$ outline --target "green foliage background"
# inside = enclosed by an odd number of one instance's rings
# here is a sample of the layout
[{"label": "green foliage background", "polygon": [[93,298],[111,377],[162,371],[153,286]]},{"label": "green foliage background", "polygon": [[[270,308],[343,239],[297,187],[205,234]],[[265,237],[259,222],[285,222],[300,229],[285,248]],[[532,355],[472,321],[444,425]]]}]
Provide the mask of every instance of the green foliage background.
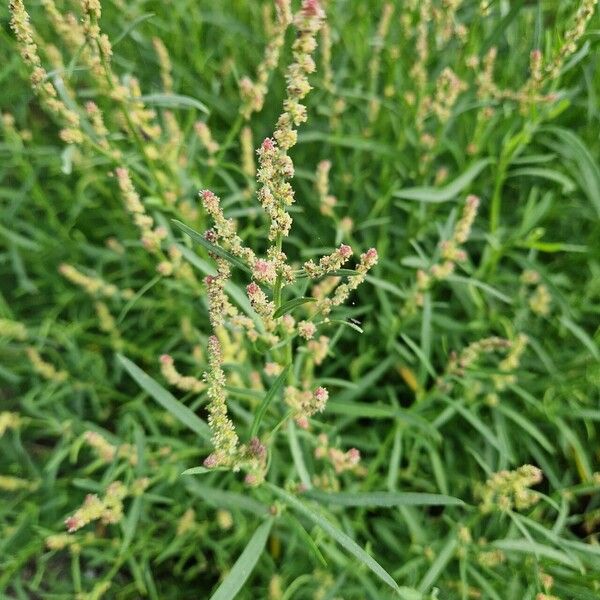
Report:
[{"label": "green foliage background", "polygon": [[[346,240],[358,250],[376,246],[381,263],[338,318],[357,318],[364,333],[340,326],[332,352],[319,375],[330,388],[331,404],[316,426],[345,448],[360,448],[366,476],[343,475],[340,489],[353,494],[382,491],[440,493],[463,499],[469,506],[321,506],[317,512],[371,554],[402,588],[401,598],[533,599],[543,591],[541,571],[555,577],[552,593],[562,599],[593,600],[600,594],[600,494],[599,467],[600,302],[599,21],[596,14],[556,87],[560,99],[549,105],[534,105],[524,116],[511,101],[499,103],[480,133],[475,130],[479,104],[472,85],[460,98],[448,123],[431,129],[438,141],[425,173],[413,109],[406,101],[415,40],[405,38],[399,17],[409,9],[399,1],[381,57],[381,73],[374,89],[369,88],[369,68],[382,1],[335,0],[327,10],[333,41],[334,94],[324,89],[320,70],[312,79],[308,121],[295,148],[297,211],[287,250],[294,261],[329,251],[342,237],[332,220],[322,217],[313,188],[317,162],[331,159],[331,189],[338,199],[336,215],[351,217],[356,227]],[[32,344],[70,377],[63,383],[47,382],[32,370],[21,342],[0,338],[0,407],[23,414],[23,426],[0,437],[0,473],[34,481],[35,491],[0,492],[0,593],[9,598],[96,598],[103,582],[111,582],[105,598],[209,598],[274,505],[280,507],[263,554],[238,598],[398,598],[332,535],[265,486],[251,491],[232,472],[181,477],[182,470],[201,464],[211,447],[163,410],[124,372],[111,339],[99,329],[92,300],[57,273],[63,261],[140,293],[130,302],[112,305],[124,343],[122,352],[162,384],[157,356],[170,351],[190,372],[201,373],[181,332],[181,318],[190,318],[203,345],[209,332],[204,301],[175,280],[156,278],[154,261],[141,247],[111,175],[112,164],[92,155],[76,156],[59,141],[58,129],[33,96],[2,6],[0,10],[0,109],[14,115],[18,129],[31,131],[30,141],[4,134],[0,144],[0,316],[26,323]],[[102,25],[113,41],[125,33],[115,48],[114,70],[138,77],[145,94],[161,92],[152,36],[161,37],[170,53],[176,92],[206,104],[213,136],[222,143],[233,130],[239,109],[238,78],[255,72],[265,46],[261,2],[198,0],[146,1],[104,2]],[[465,1],[457,14],[469,31],[465,49],[454,41],[431,52],[428,68],[432,85],[445,65],[472,83],[464,58],[498,46],[497,83],[515,89],[527,79],[529,51],[540,47],[547,56],[557,47],[578,5],[568,2],[492,2],[490,17],[482,18],[477,2]],[[198,110],[178,105],[174,109],[187,138],[184,190],[195,204],[197,190],[209,184],[239,219],[245,238],[264,245],[263,227],[243,194],[248,182],[240,170],[240,152],[234,138],[216,167],[210,165],[192,134]],[[489,406],[475,384],[488,385],[495,365],[470,371],[447,397],[431,391],[451,352],[492,334],[512,338],[522,332],[530,338],[514,384],[501,393],[497,406]],[[467,247],[470,259],[454,278],[436,287],[417,316],[404,320],[399,311],[420,267],[450,227],[467,193],[476,193],[483,202]],[[101,494],[110,482],[148,476],[153,483],[143,496],[127,502],[122,523],[77,532],[80,552],[47,550],[45,537],[65,530],[63,522],[91,492]],[[529,463],[542,468],[544,500],[521,515],[479,514],[475,490],[491,473]],[[85,430],[99,431],[114,443],[132,443],[145,458],[134,468],[121,460],[105,466],[80,440]],[[271,133],[281,107],[287,50],[272,80],[264,110],[251,120],[255,144]],[[520,277],[524,269],[536,269],[553,297],[549,316],[532,313]],[[280,441],[267,479],[281,488],[299,479],[286,442]],[[440,168],[448,169],[448,183],[476,170],[475,177],[440,197],[434,179]],[[258,399],[242,395],[234,400],[234,413],[242,428]],[[44,39],[55,38],[36,2],[29,2],[33,22]],[[501,548],[507,559],[493,568],[481,565],[479,553]],[[313,435],[300,438],[310,474],[323,468],[312,457]],[[176,525],[189,507],[195,509],[196,526],[182,535]],[[347,101],[338,126],[332,128],[330,117],[337,97]],[[149,201],[158,220],[175,217],[157,198]],[[376,121],[368,122],[369,102],[376,96],[383,102]],[[499,227],[490,227],[491,198],[499,197]],[[177,396],[203,416],[204,398]],[[104,245],[111,236],[121,241],[127,252],[119,256]],[[215,515],[220,508],[230,511],[234,525],[225,529]],[[417,377],[418,395],[401,375],[402,368]],[[268,587],[280,576],[283,596]],[[200,231],[209,225],[202,215],[192,226]],[[479,149],[475,155],[466,152],[476,135]],[[461,537],[461,527],[470,528],[472,542]],[[95,92],[80,86],[82,100]],[[415,200],[414,187],[427,189]],[[315,512],[317,503],[300,497]]]}]

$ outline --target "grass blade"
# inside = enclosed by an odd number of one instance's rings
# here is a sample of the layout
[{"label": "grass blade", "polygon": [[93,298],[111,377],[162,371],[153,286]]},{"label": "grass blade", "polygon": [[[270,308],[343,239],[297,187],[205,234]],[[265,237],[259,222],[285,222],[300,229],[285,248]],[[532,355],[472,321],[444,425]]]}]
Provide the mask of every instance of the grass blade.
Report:
[{"label": "grass blade", "polygon": [[337,396],[337,400],[341,403],[347,403],[352,401],[361,396],[366,390],[374,385],[389,369],[393,361],[393,357],[389,357],[383,361],[360,379],[357,383],[357,385],[351,389],[346,390]]},{"label": "grass blade", "polygon": [[545,435],[534,424],[521,414],[509,407],[501,403],[497,408],[508,418],[514,422],[539,443],[545,450],[551,454],[555,454],[556,451],[554,447]]},{"label": "grass blade", "polygon": [[557,148],[564,157],[573,161],[580,174],[578,181],[594,207],[598,215],[600,215],[600,169],[594,157],[581,138],[573,132],[563,128],[554,126],[548,126],[541,131],[549,132],[563,143]]},{"label": "grass blade", "polygon": [[191,468],[187,469],[180,474],[183,475],[198,475],[210,473],[222,469],[214,469],[216,468],[211,469],[201,466]]},{"label": "grass blade", "polygon": [[364,331],[359,325],[350,321],[339,320],[335,319],[330,319],[326,322],[329,324],[338,324],[340,325],[349,327],[359,333],[363,335]]},{"label": "grass blade", "polygon": [[441,437],[438,431],[424,418],[410,412],[410,411],[380,404],[341,402],[330,400],[327,404],[326,410],[331,414],[373,419],[391,419],[396,420],[400,423],[405,422],[425,432],[436,440],[441,442]]},{"label": "grass blade", "polygon": [[210,440],[210,430],[207,424],[188,408],[180,402],[169,392],[143,371],[134,363],[122,355],[118,354],[117,358],[132,378],[137,382],[140,387],[150,395],[153,399],[178,420],[207,441]]},{"label": "grass blade", "polygon": [[241,590],[254,568],[264,549],[273,524],[273,519],[270,518],[258,527],[242,553],[237,560],[228,574],[214,594],[211,596],[211,600],[232,600]]},{"label": "grass blade", "polygon": [[325,518],[295,497],[282,489],[271,484],[267,484],[270,489],[280,498],[295,510],[320,527],[348,552],[370,569],[379,578],[398,593],[402,592],[398,585],[385,569],[372,557],[351,538],[332,524]]},{"label": "grass blade", "polygon": [[567,194],[573,192],[576,187],[574,182],[568,177],[562,173],[554,169],[538,167],[524,167],[522,168],[514,169],[507,174],[507,178],[514,177],[538,177],[553,181],[561,185],[563,194]]},{"label": "grass blade", "polygon": [[150,19],[154,17],[155,13],[150,12],[141,15],[136,18],[127,25],[123,30],[112,42],[113,49],[139,25],[145,21]]},{"label": "grass blade", "polygon": [[315,542],[309,533],[293,514],[289,513],[287,516],[287,521],[298,534],[299,537],[316,558],[317,560],[322,566],[327,567],[327,563],[320,550]]},{"label": "grass blade", "polygon": [[250,438],[256,436],[261,422],[268,408],[272,401],[282,389],[288,375],[291,365],[287,365],[277,378],[263,399],[256,412],[249,434]]},{"label": "grass blade", "polygon": [[206,106],[198,100],[190,96],[175,94],[156,93],[142,96],[138,99],[146,104],[172,108],[194,108],[206,114],[210,112]]},{"label": "grass blade", "polygon": [[275,311],[273,315],[274,318],[278,318],[290,312],[295,308],[309,302],[315,302],[317,298],[309,297],[299,297],[286,302]]},{"label": "grass blade", "polygon": [[[177,248],[181,251],[184,258],[195,268],[204,274],[215,274],[215,269],[214,264],[211,264],[200,257],[194,251],[187,247],[180,244],[175,244]],[[229,295],[240,307],[247,315],[253,315],[253,310],[246,294],[230,280],[225,285],[225,290]]]},{"label": "grass blade", "polygon": [[409,492],[360,492],[354,493],[350,492],[328,493],[313,489],[305,493],[306,496],[325,504],[332,504],[350,507],[367,507],[424,506],[455,506],[466,505],[462,500],[451,496],[440,494]]},{"label": "grass blade", "polygon": [[458,541],[455,537],[451,537],[442,549],[429,569],[426,573],[418,586],[418,590],[422,592],[426,592],[433,586],[448,563],[451,560],[457,545],[458,545]]},{"label": "grass blade", "polygon": [[305,463],[303,453],[296,432],[296,426],[292,420],[289,420],[287,428],[288,432],[288,441],[294,464],[299,477],[306,489],[312,489],[312,482]]},{"label": "grass blade", "polygon": [[269,507],[253,498],[246,491],[244,494],[236,492],[215,488],[200,482],[197,478],[187,477],[183,480],[189,493],[200,498],[205,502],[219,509],[224,508],[231,510],[240,510],[259,517],[263,517],[269,514]]},{"label": "grass blade", "polygon": [[469,278],[458,275],[451,275],[446,279],[451,283],[460,283],[466,285],[472,285],[479,288],[507,304],[512,304],[513,300],[490,285],[473,278]]},{"label": "grass blade", "polygon": [[202,235],[178,220],[173,219],[172,222],[175,226],[190,237],[197,243],[205,248],[208,252],[213,253],[223,258],[235,266],[246,272],[250,272],[249,268],[239,259],[222,248],[206,240],[203,235]]},{"label": "grass blade", "polygon": [[526,539],[504,539],[493,542],[493,546],[507,552],[521,553],[532,556],[538,556],[547,558],[556,562],[573,568],[577,568],[577,563],[565,553],[549,546],[538,542],[532,542]]},{"label": "grass blade", "polygon": [[583,345],[588,349],[590,353],[596,360],[600,360],[600,350],[592,338],[578,325],[565,315],[560,317],[560,321]]},{"label": "grass blade", "polygon": [[447,403],[454,407],[456,411],[478,431],[482,436],[486,440],[503,455],[505,454],[502,444],[491,430],[475,413],[465,408],[459,403],[454,401],[448,397],[444,397]]},{"label": "grass blade", "polygon": [[450,183],[443,187],[438,188],[432,187],[417,187],[407,188],[394,192],[394,197],[402,199],[413,200],[430,203],[443,203],[454,199],[473,181],[486,166],[493,162],[491,158],[478,160],[474,163],[462,174]]}]

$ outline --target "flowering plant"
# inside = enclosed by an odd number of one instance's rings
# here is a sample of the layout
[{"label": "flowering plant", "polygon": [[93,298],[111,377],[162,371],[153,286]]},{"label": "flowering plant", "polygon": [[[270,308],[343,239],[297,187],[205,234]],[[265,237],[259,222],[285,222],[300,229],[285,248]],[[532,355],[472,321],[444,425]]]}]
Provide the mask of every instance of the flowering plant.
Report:
[{"label": "flowering plant", "polygon": [[[586,34],[597,0],[539,5],[446,0],[349,2],[286,0],[214,3],[209,0],[9,0],[11,37],[0,74],[8,83],[0,125],[3,162],[0,172],[0,493],[10,499],[0,512],[0,591],[13,597],[170,598],[215,588],[211,600],[256,596],[276,600],[366,597],[412,599],[502,597],[507,579],[516,598],[578,597],[599,587],[581,576],[596,570],[594,494],[600,482],[593,450],[598,349],[596,328],[598,172],[595,162],[593,36]],[[585,104],[588,121],[574,133],[577,114]],[[24,81],[11,77],[20,62]]]}]

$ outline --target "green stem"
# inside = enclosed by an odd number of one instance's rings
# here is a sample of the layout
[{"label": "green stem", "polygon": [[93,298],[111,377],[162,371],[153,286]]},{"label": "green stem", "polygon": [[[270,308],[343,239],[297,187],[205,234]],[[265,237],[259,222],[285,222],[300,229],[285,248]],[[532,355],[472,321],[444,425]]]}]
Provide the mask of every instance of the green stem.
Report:
[{"label": "green stem", "polygon": [[244,117],[239,113],[221,146],[219,151],[215,157],[215,164],[208,173],[206,179],[206,187],[210,188],[210,186],[214,178],[215,172],[217,167],[221,162],[227,150],[237,136],[244,122]]},{"label": "green stem", "polygon": [[490,223],[490,233],[495,234],[499,226],[502,200],[502,190],[504,182],[506,178],[507,163],[505,158],[501,157],[495,182],[493,194],[491,202]]},{"label": "green stem", "polygon": [[[277,275],[275,284],[273,290],[273,298],[275,305],[275,310],[279,309],[282,303],[282,286],[283,280],[281,270]],[[281,233],[278,233],[276,238],[275,245],[277,249],[278,253],[282,250],[283,237]]]},{"label": "green stem", "polygon": [[[165,191],[160,181],[156,175],[157,168],[154,160],[148,156],[145,143],[132,120],[124,101],[122,99],[121,104],[121,112],[133,137],[139,152],[144,158],[159,193],[164,197]],[[106,80],[111,91],[115,90],[116,86],[113,80],[113,76],[104,52],[100,44],[95,40],[104,72]],[[94,24],[97,25],[97,20],[94,19]]]}]

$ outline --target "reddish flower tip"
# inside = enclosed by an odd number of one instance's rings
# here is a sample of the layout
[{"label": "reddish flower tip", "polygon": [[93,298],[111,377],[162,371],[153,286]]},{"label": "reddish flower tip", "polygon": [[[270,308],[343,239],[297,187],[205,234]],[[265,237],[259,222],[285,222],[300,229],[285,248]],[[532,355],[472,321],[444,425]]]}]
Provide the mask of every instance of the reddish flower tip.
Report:
[{"label": "reddish flower tip", "polygon": [[314,397],[320,402],[325,402],[328,398],[329,395],[327,390],[325,388],[321,387],[317,387],[314,392]]},{"label": "reddish flower tip", "polygon": [[359,450],[355,448],[351,448],[347,453],[349,458],[356,461],[360,460],[360,452]]},{"label": "reddish flower tip", "polygon": [[265,138],[265,139],[262,143],[262,149],[266,151],[269,151],[274,150],[275,146],[276,145],[274,140],[270,138]]},{"label": "reddish flower tip", "polygon": [[267,272],[269,265],[266,261],[262,259],[258,259],[255,264],[255,268],[257,272],[261,274],[265,274]]},{"label": "reddish flower tip", "polygon": [[344,258],[349,258],[352,254],[352,249],[349,245],[343,244],[342,244],[339,249],[340,255]]},{"label": "reddish flower tip", "polygon": [[304,0],[302,7],[302,10],[306,16],[321,16],[322,10],[318,0]]},{"label": "reddish flower tip", "polygon": [[258,478],[255,474],[249,473],[245,476],[244,480],[246,484],[250,486],[254,486],[258,484]]},{"label": "reddish flower tip", "polygon": [[209,454],[211,455],[207,456],[203,462],[204,467],[209,468],[213,468],[217,466],[217,458],[215,454]]},{"label": "reddish flower tip", "polygon": [[469,195],[466,200],[466,203],[472,207],[476,209],[479,205],[480,201],[478,197],[474,195]]},{"label": "reddish flower tip", "polygon": [[72,533],[78,529],[78,521],[76,518],[72,516],[73,517],[68,517],[64,522],[66,526],[69,533]]},{"label": "reddish flower tip", "polygon": [[170,355],[166,354],[162,354],[159,359],[161,363],[165,365],[169,365],[173,364],[173,359]]},{"label": "reddish flower tip", "polygon": [[297,418],[296,417],[295,421],[298,426],[303,429],[307,430],[309,427],[309,422],[308,418],[304,416],[301,416]]},{"label": "reddish flower tip", "polygon": [[199,194],[205,204],[208,203],[213,202],[217,199],[215,195],[212,191],[208,190],[201,190]]}]

